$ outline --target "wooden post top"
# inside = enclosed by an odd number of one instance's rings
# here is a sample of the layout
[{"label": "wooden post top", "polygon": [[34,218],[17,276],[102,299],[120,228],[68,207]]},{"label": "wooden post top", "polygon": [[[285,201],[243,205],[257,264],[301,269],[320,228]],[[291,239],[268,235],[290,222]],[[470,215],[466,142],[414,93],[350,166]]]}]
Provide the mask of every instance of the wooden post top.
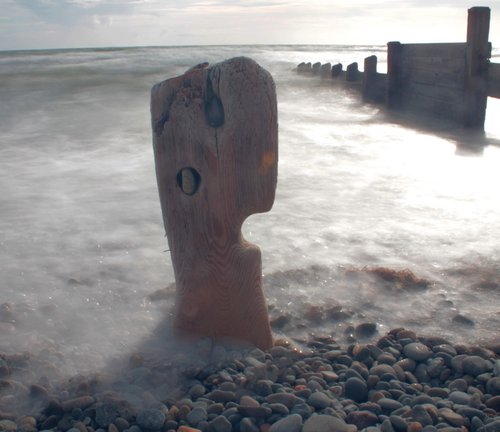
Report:
[{"label": "wooden post top", "polygon": [[187,333],[249,342],[262,348],[269,348],[272,342],[266,306],[261,287],[261,261],[259,249],[242,239],[241,226],[245,219],[252,214],[269,211],[273,205],[277,180],[278,144],[277,109],[275,86],[270,74],[249,58],[239,57],[211,66],[206,63],[194,67],[181,76],[164,81],[152,87],[151,110],[156,170],[162,211],[177,283],[177,301],[176,324],[179,329]]}]

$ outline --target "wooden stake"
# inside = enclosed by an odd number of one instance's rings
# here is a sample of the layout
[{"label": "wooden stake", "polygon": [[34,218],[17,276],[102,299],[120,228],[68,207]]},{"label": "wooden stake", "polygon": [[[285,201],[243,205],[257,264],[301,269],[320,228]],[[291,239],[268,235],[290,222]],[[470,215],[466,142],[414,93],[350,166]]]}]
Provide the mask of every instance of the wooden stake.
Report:
[{"label": "wooden stake", "polygon": [[488,41],[490,20],[490,9],[487,7],[473,7],[468,10],[467,45],[466,59],[465,104],[464,125],[473,128],[484,129],[487,100],[487,82],[488,60],[490,57],[490,45]]},{"label": "wooden stake", "polygon": [[252,214],[269,211],[273,205],[277,180],[278,146],[277,111],[275,88],[271,75],[251,59],[239,57],[211,66],[203,64],[188,71],[183,75],[157,84],[152,89],[151,110],[156,171],[163,217],[175,274],[177,289],[175,327],[182,334],[210,337],[217,341],[245,342],[266,350],[273,345],[265,299],[262,291],[260,250],[242,237],[241,228],[245,219]]},{"label": "wooden stake", "polygon": [[401,63],[402,59],[401,53],[402,47],[400,42],[395,41],[387,43],[387,75],[386,98],[386,104],[389,109],[397,109],[401,108],[402,100],[402,67]]}]

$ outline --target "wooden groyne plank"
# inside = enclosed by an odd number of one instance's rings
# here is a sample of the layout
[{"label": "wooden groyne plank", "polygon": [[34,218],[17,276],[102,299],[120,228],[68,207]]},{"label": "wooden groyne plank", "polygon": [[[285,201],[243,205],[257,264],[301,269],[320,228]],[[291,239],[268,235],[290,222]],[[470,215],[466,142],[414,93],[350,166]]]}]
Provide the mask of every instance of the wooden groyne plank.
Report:
[{"label": "wooden groyne plank", "polygon": [[495,63],[491,63],[488,65],[487,80],[487,90],[488,96],[496,98],[500,98],[500,64]]}]

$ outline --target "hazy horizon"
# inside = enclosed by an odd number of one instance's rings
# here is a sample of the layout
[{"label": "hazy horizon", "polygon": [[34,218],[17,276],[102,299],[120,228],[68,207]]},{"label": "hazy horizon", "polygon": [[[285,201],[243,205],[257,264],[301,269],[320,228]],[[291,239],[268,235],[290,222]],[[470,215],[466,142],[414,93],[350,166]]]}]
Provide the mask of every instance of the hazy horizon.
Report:
[{"label": "hazy horizon", "polygon": [[[383,45],[396,39],[403,43],[420,42],[462,42],[466,39],[467,9],[474,5],[461,0],[453,2],[377,0],[364,0],[353,5],[335,0],[288,1],[284,0],[163,0],[0,0],[2,7],[0,14],[0,51],[48,49],[103,48],[178,46],[257,45]],[[500,45],[500,22],[499,1],[480,2],[491,9],[490,40],[494,47]]]}]

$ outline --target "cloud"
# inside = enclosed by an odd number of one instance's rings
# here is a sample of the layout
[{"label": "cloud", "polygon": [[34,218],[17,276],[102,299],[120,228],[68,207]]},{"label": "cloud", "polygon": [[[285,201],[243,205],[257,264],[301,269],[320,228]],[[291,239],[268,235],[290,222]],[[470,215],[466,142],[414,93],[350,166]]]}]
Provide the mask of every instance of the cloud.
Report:
[{"label": "cloud", "polygon": [[132,2],[128,2],[107,0],[103,1],[99,0],[17,0],[17,5],[35,15],[42,22],[50,24],[71,25],[78,23],[89,22],[93,21],[95,16],[108,16],[126,14],[133,12]]}]

